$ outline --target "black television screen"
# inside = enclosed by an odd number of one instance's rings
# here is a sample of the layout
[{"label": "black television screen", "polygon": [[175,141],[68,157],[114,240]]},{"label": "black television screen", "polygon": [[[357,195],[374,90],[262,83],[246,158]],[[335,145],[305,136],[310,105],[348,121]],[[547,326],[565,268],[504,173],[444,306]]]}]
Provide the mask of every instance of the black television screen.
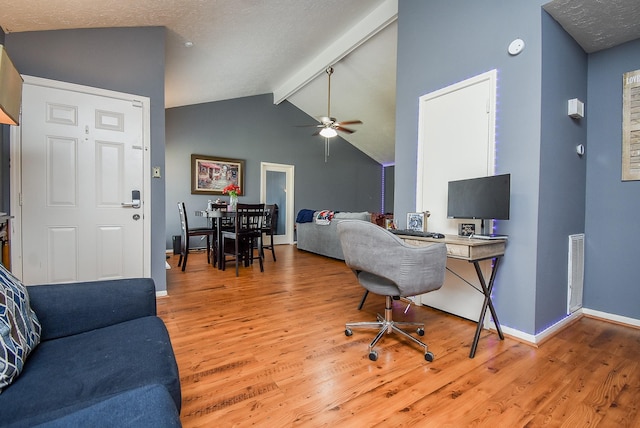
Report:
[{"label": "black television screen", "polygon": [[508,220],[510,211],[510,174],[497,175],[448,182],[448,199],[447,214],[448,218],[478,219],[489,220],[493,219],[500,220]]}]

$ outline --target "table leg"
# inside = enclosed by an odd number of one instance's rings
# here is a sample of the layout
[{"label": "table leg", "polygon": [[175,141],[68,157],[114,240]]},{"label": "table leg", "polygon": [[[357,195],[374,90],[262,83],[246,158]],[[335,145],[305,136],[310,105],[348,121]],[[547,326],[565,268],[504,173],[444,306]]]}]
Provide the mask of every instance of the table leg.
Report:
[{"label": "table leg", "polygon": [[222,270],[222,260],[224,252],[222,245],[222,217],[217,217],[216,219],[217,231],[217,255],[216,253],[217,261],[217,266],[219,270]]},{"label": "table leg", "polygon": [[500,339],[505,340],[491,299],[491,293],[493,288],[494,282],[498,267],[500,258],[493,258],[493,266],[488,286],[479,265],[479,261],[474,261],[473,263],[481,286],[485,297],[476,330],[469,357],[474,358],[477,346],[484,322],[487,307],[489,307],[491,313],[499,335]]}]

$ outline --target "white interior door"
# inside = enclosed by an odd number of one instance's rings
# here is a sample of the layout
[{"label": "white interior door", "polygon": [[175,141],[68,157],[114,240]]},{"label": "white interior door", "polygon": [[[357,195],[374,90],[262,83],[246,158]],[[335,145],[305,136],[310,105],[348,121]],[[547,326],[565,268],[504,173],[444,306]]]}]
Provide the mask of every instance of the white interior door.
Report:
[{"label": "white interior door", "polygon": [[[447,219],[447,194],[449,181],[490,175],[494,174],[496,79],[496,71],[494,70],[420,97],[419,106],[419,123],[416,208],[416,212],[431,211],[426,225],[429,231],[454,235],[458,233],[457,227],[459,220]],[[465,261],[448,259],[446,266],[458,275],[447,271],[444,285],[440,290],[422,295],[421,303],[473,320],[478,320],[484,296],[469,286],[466,281],[477,284],[477,276],[472,264]],[[486,278],[490,269],[490,262],[481,262],[482,268]]]},{"label": "white interior door", "polygon": [[14,266],[21,266],[22,281],[28,284],[68,282],[131,277],[150,276],[149,244],[150,216],[145,214],[149,202],[145,171],[148,157],[148,119],[148,99],[120,94],[72,85],[61,85],[42,79],[24,79],[19,164],[21,186],[18,218],[21,235],[21,257]]},{"label": "white interior door", "polygon": [[294,165],[288,165],[262,162],[261,167],[261,202],[268,204],[277,204],[279,209],[277,233],[274,237],[274,244],[278,245],[283,244],[293,244],[294,210]]}]

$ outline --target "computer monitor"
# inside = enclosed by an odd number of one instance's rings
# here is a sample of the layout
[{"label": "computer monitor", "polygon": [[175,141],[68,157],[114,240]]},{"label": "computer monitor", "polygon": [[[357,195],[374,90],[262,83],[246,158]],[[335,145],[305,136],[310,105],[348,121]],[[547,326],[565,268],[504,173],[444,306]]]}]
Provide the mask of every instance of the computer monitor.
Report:
[{"label": "computer monitor", "polygon": [[509,220],[510,210],[510,174],[496,175],[448,182],[448,194],[447,217],[457,219],[505,220]]}]

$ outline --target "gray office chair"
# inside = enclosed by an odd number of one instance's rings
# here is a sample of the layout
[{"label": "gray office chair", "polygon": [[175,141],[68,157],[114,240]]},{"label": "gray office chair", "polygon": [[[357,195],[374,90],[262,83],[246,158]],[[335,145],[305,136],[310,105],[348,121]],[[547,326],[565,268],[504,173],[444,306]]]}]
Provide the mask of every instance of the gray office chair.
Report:
[{"label": "gray office chair", "polygon": [[375,322],[346,323],[345,335],[352,336],[352,328],[375,328],[379,330],[369,347],[369,358],[373,361],[377,360],[378,355],[374,348],[384,334],[395,332],[409,339],[423,348],[426,361],[433,361],[434,355],[428,350],[427,345],[404,330],[400,327],[416,326],[418,335],[424,335],[424,323],[392,321],[392,300],[421,294],[440,289],[444,281],[446,265],[446,247],[444,243],[436,243],[426,246],[416,246],[410,245],[383,228],[372,223],[360,220],[341,220],[337,226],[338,232],[346,263],[354,272],[359,282],[367,291],[386,296],[384,318],[379,313]]}]

